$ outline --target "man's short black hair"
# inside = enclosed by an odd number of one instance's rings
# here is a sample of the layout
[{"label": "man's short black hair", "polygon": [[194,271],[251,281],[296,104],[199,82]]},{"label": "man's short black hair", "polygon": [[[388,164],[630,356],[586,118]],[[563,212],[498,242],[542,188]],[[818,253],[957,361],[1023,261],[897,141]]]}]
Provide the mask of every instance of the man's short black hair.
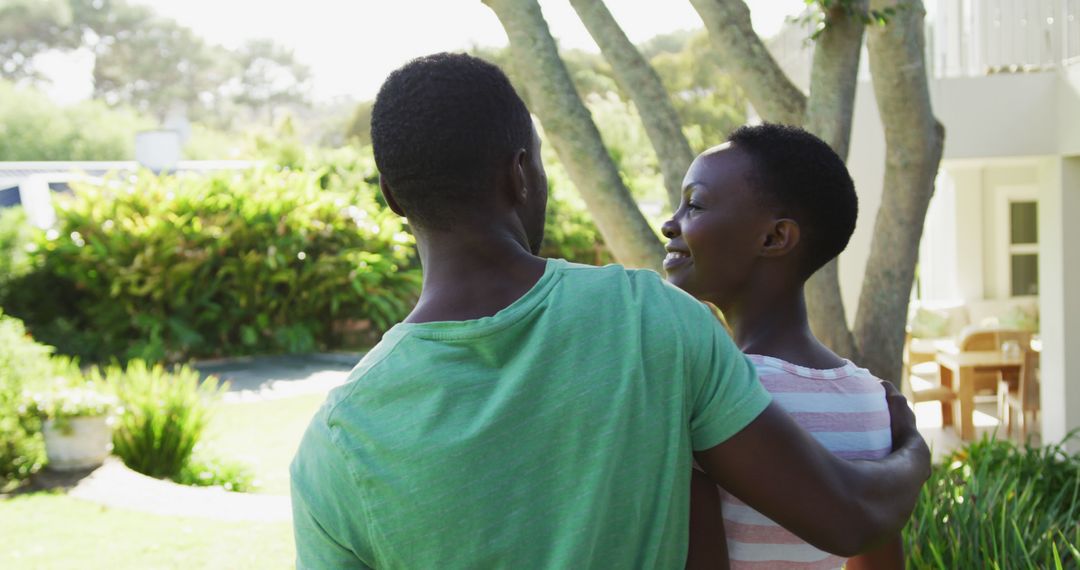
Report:
[{"label": "man's short black hair", "polygon": [[467,54],[439,53],[415,59],[390,74],[380,89],[372,109],[371,134],[376,164],[392,195],[412,223],[434,228],[447,229],[461,212],[487,199],[481,193],[492,189],[498,167],[511,159],[517,150],[531,148],[532,123],[530,114],[505,74],[496,66]]},{"label": "man's short black hair", "polygon": [[828,144],[801,128],[768,123],[738,128],[728,137],[733,147],[747,153],[755,164],[751,183],[767,203],[779,209],[781,215],[792,218],[799,224],[804,248],[803,270],[807,278],[845,249],[855,228],[858,211],[858,201],[853,182],[843,161]]}]

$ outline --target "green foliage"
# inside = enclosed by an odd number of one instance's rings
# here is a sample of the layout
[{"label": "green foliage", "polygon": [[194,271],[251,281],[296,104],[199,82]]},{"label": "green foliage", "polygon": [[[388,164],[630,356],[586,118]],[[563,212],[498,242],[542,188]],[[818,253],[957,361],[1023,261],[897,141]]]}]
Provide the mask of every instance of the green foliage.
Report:
[{"label": "green foliage", "polygon": [[59,372],[57,363],[52,360],[50,347],[35,342],[27,335],[22,323],[0,311],[0,493],[10,489],[39,469],[45,462],[43,441],[40,435],[40,419],[30,414],[23,413],[24,391],[35,389],[43,385]]},{"label": "green foliage", "polygon": [[40,78],[40,74],[35,66],[35,56],[57,47],[73,47],[72,36],[68,31],[72,21],[72,12],[66,0],[0,0],[0,65],[0,77],[16,80]]},{"label": "green foliage", "polygon": [[250,492],[256,490],[258,485],[251,468],[242,463],[213,457],[202,457],[197,450],[192,457],[181,469],[178,475],[174,478],[175,482],[185,485],[198,486],[219,486],[228,491],[241,492]]},{"label": "green foliage", "polygon": [[554,149],[548,144],[542,147],[542,157],[548,176],[549,194],[545,222],[545,234],[540,253],[544,257],[559,258],[578,263],[597,265],[601,265],[613,262],[613,258],[606,246],[584,203],[574,188],[567,174],[555,155]]},{"label": "green foliage", "polygon": [[[715,55],[704,30],[688,34],[680,34],[669,40],[656,40],[652,49],[658,52],[649,59],[671,96],[672,102],[682,122],[684,132],[691,147],[696,153],[722,143],[733,130],[746,122],[747,99],[735,81],[721,66],[722,60]],[[685,42],[678,51],[670,51],[679,37]]]},{"label": "green foliage", "polygon": [[114,389],[123,406],[113,432],[113,453],[122,459],[128,467],[143,474],[160,478],[177,478],[188,463],[194,450],[208,423],[210,401],[226,388],[217,384],[216,379],[201,380],[199,373],[185,366],[169,371],[161,364],[150,366],[140,360],[132,360],[124,370],[118,366],[109,366],[104,372],[95,369],[89,374],[94,380],[104,382]]},{"label": "green foliage", "polygon": [[943,464],[936,467],[923,489],[911,520],[904,532],[909,567],[942,569],[965,568],[1080,568],[1080,454],[1069,455],[1063,444],[1040,448],[985,438],[952,454]]},{"label": "green foliage", "polygon": [[371,145],[371,120],[374,101],[366,101],[360,103],[356,106],[352,116],[349,121],[345,134],[346,139],[359,146]]},{"label": "green foliage", "polygon": [[340,346],[340,324],[367,319],[376,331],[385,330],[405,315],[418,292],[419,280],[409,236],[396,216],[381,206],[371,185],[362,183],[375,175],[369,156],[344,166],[319,166],[313,159],[311,169],[298,171],[265,167],[250,171],[182,176],[154,176],[145,172],[130,180],[114,180],[99,186],[77,186],[74,198],[58,203],[58,228],[39,236],[33,271],[21,279],[4,305],[26,321],[37,337],[90,361],[137,358],[178,361],[188,357],[275,352],[302,352]]},{"label": "green foliage", "polygon": [[664,204],[668,200],[656,156],[636,108],[632,103],[622,100],[614,92],[609,92],[605,95],[590,95],[585,101],[601,134],[608,152],[617,166],[625,184],[638,203],[649,203]]},{"label": "green foliage", "polygon": [[9,83],[0,80],[0,161],[57,160],[128,160],[134,157],[134,132],[151,127],[152,122],[129,111],[110,109],[102,102],[90,101],[66,107],[57,106],[41,93],[31,88],[16,87]]},{"label": "green foliage", "polygon": [[6,298],[10,283],[26,275],[31,270],[30,251],[37,246],[33,243],[34,229],[29,223],[24,210],[20,207],[0,209],[0,299]]},{"label": "green foliage", "polygon": [[842,15],[855,18],[865,25],[885,26],[899,11],[911,7],[905,2],[900,2],[893,6],[888,6],[881,9],[869,9],[860,5],[859,0],[804,0],[806,5],[811,8],[802,15],[791,19],[795,22],[802,24],[809,24],[813,30],[809,40],[817,40],[820,36],[829,26],[836,15]]},{"label": "green foliage", "polygon": [[191,133],[183,149],[184,158],[190,160],[252,160],[257,158],[254,143],[251,137],[216,129],[200,123],[191,124]]},{"label": "green foliage", "polygon": [[540,254],[544,257],[559,258],[578,263],[597,265],[601,265],[613,262],[613,258],[605,246],[602,238],[584,206],[576,196],[570,195],[565,186],[558,188],[551,186],[550,190],[545,223],[545,235]]}]

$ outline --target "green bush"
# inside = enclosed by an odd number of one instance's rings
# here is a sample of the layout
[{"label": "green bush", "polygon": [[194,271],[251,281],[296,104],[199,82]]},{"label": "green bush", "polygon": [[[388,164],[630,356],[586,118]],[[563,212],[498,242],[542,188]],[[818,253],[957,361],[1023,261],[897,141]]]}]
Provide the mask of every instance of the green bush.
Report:
[{"label": "green bush", "polygon": [[143,474],[160,478],[177,478],[188,464],[194,449],[209,422],[209,402],[226,388],[212,378],[202,381],[199,373],[185,366],[169,371],[161,364],[150,366],[140,360],[132,360],[124,370],[118,366],[109,366],[104,372],[94,369],[90,375],[93,380],[105,382],[115,390],[122,407],[113,430],[113,453],[122,459],[128,467]]},{"label": "green bush", "polygon": [[544,257],[559,258],[578,263],[597,265],[611,264],[614,260],[584,203],[556,155],[552,145],[543,145],[541,153],[548,177],[548,200],[545,224],[545,234],[540,253]]},{"label": "green bush", "polygon": [[54,360],[51,356],[52,348],[35,342],[27,335],[22,323],[0,311],[0,493],[17,485],[39,469],[45,462],[43,441],[40,434],[40,418],[25,409],[25,392],[38,389],[43,386],[55,376],[69,372],[67,362]]},{"label": "green bush", "polygon": [[565,196],[565,189],[554,187],[550,190],[545,225],[545,233],[540,255],[544,257],[559,258],[578,263],[597,265],[602,265],[613,262],[613,258],[604,244],[602,237],[584,206],[576,196]]},{"label": "green bush", "polygon": [[0,161],[83,160],[130,160],[134,156],[134,133],[153,126],[153,121],[129,111],[113,109],[100,101],[88,101],[65,107],[58,106],[38,91],[31,88],[17,87],[6,81],[0,81]]},{"label": "green bush", "polygon": [[203,457],[196,453],[180,471],[175,479],[177,483],[194,486],[219,486],[228,491],[241,492],[250,492],[255,490],[258,484],[250,468],[245,464],[213,457]]},{"label": "green bush", "polygon": [[57,201],[58,227],[39,235],[32,269],[1,303],[23,319],[36,336],[63,351],[93,361],[139,358],[155,361],[264,352],[302,352],[339,346],[341,323],[368,320],[374,330],[384,330],[405,316],[417,294],[420,280],[409,235],[399,218],[380,205],[373,189],[359,175],[322,169],[295,171],[265,167],[249,171],[158,177],[145,172],[130,180],[76,186],[74,198]]},{"label": "green bush", "polygon": [[0,209],[0,299],[5,298],[12,283],[27,274],[31,268],[30,256],[32,251],[36,246],[34,242],[34,228],[30,225],[24,210],[20,207]]},{"label": "green bush", "polygon": [[953,453],[943,464],[936,466],[922,492],[911,520],[904,532],[909,567],[943,569],[968,568],[1080,568],[1080,454],[1069,454],[1063,444],[1041,448],[985,438]]}]

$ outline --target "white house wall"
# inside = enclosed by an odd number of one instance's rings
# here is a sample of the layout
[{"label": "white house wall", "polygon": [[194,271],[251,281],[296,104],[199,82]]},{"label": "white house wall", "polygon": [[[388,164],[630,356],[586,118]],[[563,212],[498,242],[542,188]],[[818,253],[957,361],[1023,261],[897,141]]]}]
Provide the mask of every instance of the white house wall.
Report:
[{"label": "white house wall", "polygon": [[[984,195],[986,187],[994,187],[1014,181],[1025,184],[1041,184],[1031,169],[1021,175],[1014,166],[1016,158],[1058,155],[1060,138],[1080,148],[1080,129],[1071,126],[1080,124],[1080,65],[1074,65],[1061,72],[1020,73],[989,76],[931,79],[930,90],[934,113],[946,128],[943,165],[957,179],[957,257],[965,267],[965,280],[954,285],[938,285],[937,289],[947,296],[957,289],[963,299],[990,298],[998,295],[997,271],[994,229],[986,230],[984,220],[994,220],[994,200]],[[849,322],[853,323],[881,195],[884,172],[885,141],[872,86],[868,81],[861,81],[858,87],[853,119],[852,143],[848,163],[860,200],[859,223],[850,245],[840,259],[839,271],[842,293]],[[975,182],[959,168],[954,173],[952,166],[970,167],[988,164],[990,159],[1005,159],[1010,166],[985,170],[989,180],[978,183],[979,192],[962,191]],[[1065,122],[1059,115],[1060,106],[1066,106],[1076,117],[1074,122]]]},{"label": "white house wall", "polygon": [[1057,153],[1057,102],[1058,74],[1053,72],[1004,74],[978,77],[962,77],[931,80],[930,89],[934,112],[946,129],[945,159],[982,158],[1049,155]]},{"label": "white house wall", "polygon": [[[1080,157],[1058,158],[1044,160],[1040,173],[1057,190],[1045,194],[1039,202],[1040,280],[1040,314],[1041,336],[1044,344],[1041,363],[1041,384],[1043,440],[1049,442],[1060,441],[1070,430],[1080,427],[1080,293],[1080,225],[1074,222],[1080,214]],[[1073,450],[1080,448],[1074,439]]]},{"label": "white house wall", "polygon": [[1074,64],[1064,68],[1060,73],[1057,91],[1057,111],[1059,128],[1058,132],[1059,150],[1060,154],[1073,156],[1080,155],[1080,64]]},{"label": "white house wall", "polygon": [[963,184],[952,173],[944,170],[939,173],[936,185],[936,190],[927,213],[919,258],[918,286],[923,297],[944,300],[959,300],[961,296],[956,268],[960,261],[957,225],[958,213],[958,186]]}]

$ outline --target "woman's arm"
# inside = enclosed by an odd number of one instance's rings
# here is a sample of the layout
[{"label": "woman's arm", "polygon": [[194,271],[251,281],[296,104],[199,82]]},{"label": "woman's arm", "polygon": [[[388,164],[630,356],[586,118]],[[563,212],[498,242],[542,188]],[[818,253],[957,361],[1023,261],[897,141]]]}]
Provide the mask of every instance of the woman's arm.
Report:
[{"label": "woman's arm", "polygon": [[735,436],[712,448],[695,454],[699,463],[715,482],[750,506],[816,547],[841,556],[853,556],[891,537],[903,527],[914,507],[920,488],[930,474],[930,455],[927,446],[915,428],[914,416],[903,397],[889,384],[885,383],[892,421],[894,452],[880,461],[848,461],[837,458],[803,430],[775,403]]}]

